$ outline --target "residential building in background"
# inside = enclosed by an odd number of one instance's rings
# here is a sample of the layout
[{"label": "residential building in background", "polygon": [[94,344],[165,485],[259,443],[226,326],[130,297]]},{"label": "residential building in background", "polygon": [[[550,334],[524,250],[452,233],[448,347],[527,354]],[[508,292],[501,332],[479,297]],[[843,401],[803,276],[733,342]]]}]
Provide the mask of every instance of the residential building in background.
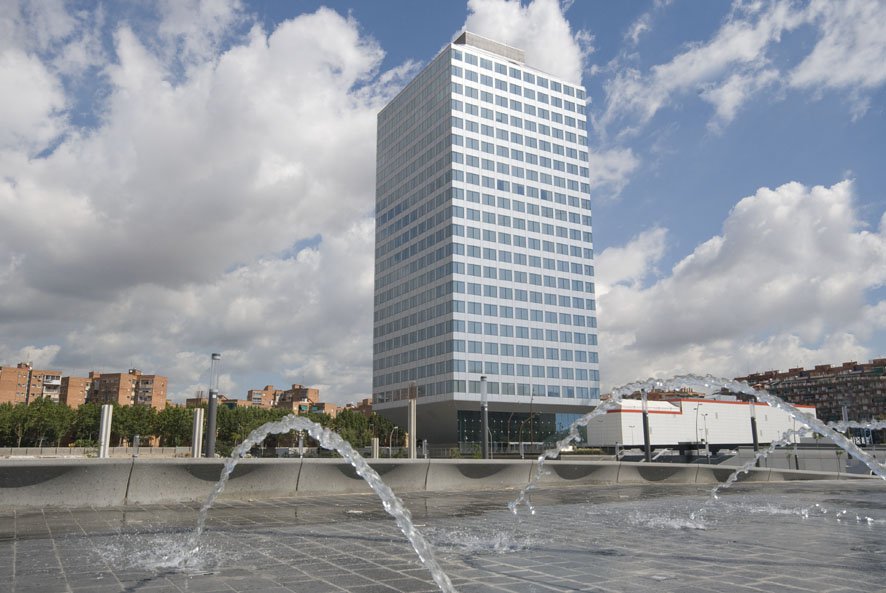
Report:
[{"label": "residential building in background", "polygon": [[266,409],[284,409],[294,414],[317,413],[326,414],[332,417],[336,416],[339,410],[338,406],[332,403],[320,401],[320,389],[308,387],[300,384],[293,384],[288,390],[277,389],[272,385],[267,385],[262,389],[250,389],[245,400],[234,400],[240,405],[249,405]]},{"label": "residential building in background", "polygon": [[877,358],[867,363],[847,362],[837,365],[818,365],[811,369],[792,368],[784,372],[772,370],[736,378],[779,397],[792,404],[815,406],[819,418],[827,422],[843,420],[843,406],[847,411],[848,419],[860,421],[876,419],[886,419],[886,358]]},{"label": "residential building in background", "polygon": [[289,389],[282,392],[279,396],[276,403],[276,407],[287,407],[291,404],[301,402],[305,402],[316,403],[320,401],[320,393],[318,388],[310,388],[300,384],[293,384]]},{"label": "residential building in background", "polygon": [[251,402],[253,406],[269,409],[274,407],[278,398],[284,393],[284,390],[275,389],[273,385],[267,385],[262,389],[252,389],[247,392],[247,399]]},{"label": "residential building in background", "polygon": [[336,417],[338,410],[338,406],[328,402],[321,402],[319,389],[311,388],[298,384],[293,384],[290,389],[284,391],[280,394],[275,403],[275,408],[287,410],[294,414],[317,413],[326,414],[332,417]]},{"label": "residential building in background", "polygon": [[372,402],[371,398],[364,398],[358,403],[351,403],[346,405],[345,408],[351,410],[358,412],[367,417],[367,418],[371,416],[373,412],[372,407]]},{"label": "residential building in background", "polygon": [[57,402],[59,398],[61,386],[61,371],[33,369],[31,364],[22,362],[14,366],[0,366],[0,403],[28,403],[40,398],[48,398]]},{"label": "residential building in background", "polygon": [[480,441],[480,376],[488,377],[490,423],[496,443],[516,440],[519,426],[530,423],[533,440],[541,442],[599,403],[599,374],[585,89],[525,65],[523,51],[466,32],[444,50],[378,114],[377,159],[373,383],[373,410],[405,427],[408,398],[417,398],[418,438],[437,444]]},{"label": "residential building in background", "polygon": [[26,363],[20,363],[14,366],[0,366],[0,403],[26,403],[28,394],[28,384],[30,373],[30,366]]},{"label": "residential building in background", "polygon": [[146,375],[137,369],[131,369],[125,373],[108,373],[90,372],[91,388],[87,401],[98,403],[115,403],[122,406],[133,405],[149,405],[158,410],[164,410],[166,403],[168,379],[164,376],[158,375]]},{"label": "residential building in background", "polygon": [[61,379],[59,401],[72,408],[76,408],[86,402],[92,383],[92,379],[87,377],[63,376]]},{"label": "residential building in background", "polygon": [[61,386],[61,371],[57,370],[41,370],[31,369],[28,384],[28,402],[33,401],[39,398],[45,398],[50,399],[55,402],[59,401],[60,390]]},{"label": "residential building in background", "polygon": [[[217,402],[219,406],[231,408],[246,407],[252,407],[252,403],[249,400],[233,398],[219,393]],[[187,398],[185,402],[185,407],[190,408],[203,407],[207,407],[209,400],[204,390],[198,390],[193,398]]]},{"label": "residential building in background", "polygon": [[[63,376],[61,371],[33,369],[30,364],[22,362],[14,366],[0,366],[0,403],[28,403],[40,398],[47,398],[75,409],[84,403],[114,403],[121,406],[136,405],[149,405],[159,410],[176,405],[167,401],[168,377],[159,375],[146,375],[136,368],[124,373],[103,373],[96,371],[89,372],[87,377]],[[327,414],[334,417],[340,409],[335,404],[320,401],[319,389],[293,383],[289,389],[277,389],[272,385],[248,391],[246,400],[223,395],[219,395],[219,404],[230,408],[253,407],[285,409],[297,414],[309,412]],[[209,400],[202,389],[180,406],[193,407],[206,406]],[[365,399],[362,407],[371,406]]]}]

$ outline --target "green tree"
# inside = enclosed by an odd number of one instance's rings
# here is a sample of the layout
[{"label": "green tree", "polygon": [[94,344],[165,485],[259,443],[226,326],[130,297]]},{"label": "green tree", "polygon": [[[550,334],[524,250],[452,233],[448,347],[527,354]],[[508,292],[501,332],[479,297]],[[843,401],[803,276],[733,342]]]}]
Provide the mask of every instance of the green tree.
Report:
[{"label": "green tree", "polygon": [[[279,420],[287,415],[285,410],[277,409],[265,409],[257,407],[239,407],[231,408],[223,406],[218,409],[217,422],[217,447],[219,454],[226,454],[235,446],[243,442],[250,433],[257,428],[269,422]],[[269,435],[264,442],[257,445],[267,448],[277,447],[281,441],[288,440],[286,435]]]},{"label": "green tree", "polygon": [[74,414],[70,435],[76,444],[86,446],[90,446],[96,444],[99,436],[101,413],[101,405],[96,403],[84,403],[78,407]]},{"label": "green tree", "polygon": [[46,398],[37,398],[28,405],[21,404],[25,411],[25,423],[21,441],[27,446],[46,446],[53,442],[57,447],[70,431],[72,414],[69,408],[64,404],[58,403]]},{"label": "green tree", "polygon": [[156,415],[155,434],[159,437],[161,446],[186,446],[191,445],[191,435],[193,424],[193,410],[179,407],[167,407]]},{"label": "green tree", "polygon": [[342,410],[335,418],[333,424],[333,428],[342,438],[350,443],[352,447],[358,448],[368,446],[373,435],[369,421],[366,416],[360,412],[353,410]]},{"label": "green tree", "polygon": [[112,420],[112,433],[118,438],[121,445],[124,439],[131,441],[136,434],[146,439],[156,433],[157,427],[157,412],[153,407],[145,405],[133,405],[115,408]]},{"label": "green tree", "polygon": [[388,437],[395,426],[390,420],[373,412],[370,416],[368,420],[372,437],[379,438],[380,442],[384,442]]},{"label": "green tree", "polygon": [[12,409],[10,417],[10,424],[14,440],[14,447],[21,447],[28,429],[28,405],[23,403],[17,403]]},{"label": "green tree", "polygon": [[68,442],[72,433],[73,423],[75,416],[75,411],[63,403],[55,403],[51,411],[50,419],[56,447],[61,447],[63,442]]},{"label": "green tree", "polygon": [[13,424],[14,404],[10,403],[0,404],[0,446],[5,446],[9,447],[14,445],[15,441],[15,434]]}]

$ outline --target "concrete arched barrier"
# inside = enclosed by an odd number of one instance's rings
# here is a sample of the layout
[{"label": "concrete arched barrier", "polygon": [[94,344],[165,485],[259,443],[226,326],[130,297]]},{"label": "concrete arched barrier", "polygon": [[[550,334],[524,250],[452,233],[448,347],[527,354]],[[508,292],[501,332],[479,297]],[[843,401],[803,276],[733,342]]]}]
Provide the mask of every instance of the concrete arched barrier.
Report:
[{"label": "concrete arched barrier", "polygon": [[426,486],[427,491],[444,491],[489,490],[507,488],[521,488],[528,483],[532,464],[517,460],[434,460],[429,465]]},{"label": "concrete arched barrier", "polygon": [[[137,459],[134,464],[127,497],[128,504],[149,504],[173,501],[178,502],[201,501],[206,499],[219,479],[224,465],[223,461],[214,459],[162,460],[145,460]],[[285,497],[295,495],[302,461],[298,459],[249,459],[240,461],[235,467],[220,498],[234,500]]]},{"label": "concrete arched barrier", "polygon": [[[692,484],[697,482],[698,472],[698,464],[660,464],[638,463],[635,467],[637,473],[642,481],[646,483],[669,483]],[[619,483],[624,483],[621,479],[621,473]]]},{"label": "concrete arched barrier", "polygon": [[697,469],[696,465],[678,464],[649,464],[637,462],[620,462],[617,480],[618,484],[674,483],[693,484],[696,480]]},{"label": "concrete arched barrier", "polygon": [[[832,480],[838,475],[831,472],[823,472],[788,469],[771,469],[770,474],[769,481],[785,481],[808,480]],[[866,479],[870,476],[862,474],[849,474],[845,473],[838,474],[841,479]]]},{"label": "concrete arched barrier", "polygon": [[[698,467],[698,474],[697,483],[721,483],[726,481],[732,473],[739,469],[739,467],[725,467],[721,466],[700,464]],[[762,468],[752,468],[746,473],[739,474],[737,478],[737,482],[765,482],[770,480],[770,468],[760,467]]]},{"label": "concrete arched barrier", "polygon": [[[298,493],[311,494],[323,493],[338,494],[371,492],[370,487],[349,463],[340,459],[304,459],[297,489]],[[425,460],[411,460],[379,461],[373,460],[369,464],[381,477],[384,482],[395,492],[424,491],[428,470],[429,461]]]},{"label": "concrete arched barrier", "polygon": [[6,460],[0,463],[0,508],[82,507],[91,506],[105,507],[124,505],[126,488],[132,465],[131,460],[93,459],[73,462],[57,460]]},{"label": "concrete arched barrier", "polygon": [[[544,467],[545,471],[539,479],[539,484],[548,485],[585,484],[612,484],[617,483],[620,463],[613,461],[583,462],[576,461],[547,461]],[[538,463],[534,461],[531,475],[533,479],[538,469]]]},{"label": "concrete arched barrier", "polygon": [[[205,500],[220,477],[223,460],[167,459],[138,459],[15,459],[0,462],[0,508],[83,507],[107,507],[134,504],[196,502]],[[223,500],[269,499],[304,494],[326,494],[370,493],[369,487],[350,465],[341,459],[244,459],[238,463],[222,495]],[[451,492],[521,488],[528,484],[537,466],[534,462],[514,460],[374,460],[370,463],[395,493],[420,491]],[[714,484],[725,481],[737,467],[697,464],[692,465],[599,462],[551,461],[540,481],[541,485],[589,484],[640,484],[659,483]],[[739,481],[831,480],[838,477],[836,473],[770,468],[755,468],[739,477]],[[864,479],[868,476],[842,473],[839,477]]]}]

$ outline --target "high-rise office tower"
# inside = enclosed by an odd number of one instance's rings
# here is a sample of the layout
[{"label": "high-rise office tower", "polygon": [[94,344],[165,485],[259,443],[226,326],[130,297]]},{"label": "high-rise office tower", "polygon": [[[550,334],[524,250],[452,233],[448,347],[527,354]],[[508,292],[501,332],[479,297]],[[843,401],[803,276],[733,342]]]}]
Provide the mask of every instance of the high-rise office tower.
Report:
[{"label": "high-rise office tower", "polygon": [[417,437],[438,445],[480,442],[480,377],[487,376],[492,441],[499,447],[520,442],[541,442],[599,402],[599,381],[587,137],[584,88],[525,65],[523,51],[465,32],[444,50],[380,112],[378,117],[376,215],[373,409],[405,429],[407,399],[417,397]]}]

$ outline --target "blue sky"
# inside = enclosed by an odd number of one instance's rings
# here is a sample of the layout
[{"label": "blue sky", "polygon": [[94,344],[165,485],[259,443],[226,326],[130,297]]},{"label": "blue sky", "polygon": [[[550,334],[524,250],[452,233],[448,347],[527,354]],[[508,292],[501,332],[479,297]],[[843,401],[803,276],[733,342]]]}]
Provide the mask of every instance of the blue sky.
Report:
[{"label": "blue sky", "polygon": [[375,113],[463,27],[524,49],[531,65],[583,83],[588,90],[603,389],[639,378],[697,371],[732,376],[754,371],[886,356],[886,169],[883,165],[886,130],[886,5],[880,2],[582,2],[479,0],[460,2],[235,2],[163,1],[154,3],[6,2],[0,14],[0,88],[16,90],[0,96],[0,364],[25,361],[74,373],[134,367],[169,375],[171,396],[181,399],[205,384],[210,352],[223,352],[222,389],[242,398],[248,388],[296,383],[320,386],[326,398],[340,403],[368,397],[371,387],[372,263]]}]

